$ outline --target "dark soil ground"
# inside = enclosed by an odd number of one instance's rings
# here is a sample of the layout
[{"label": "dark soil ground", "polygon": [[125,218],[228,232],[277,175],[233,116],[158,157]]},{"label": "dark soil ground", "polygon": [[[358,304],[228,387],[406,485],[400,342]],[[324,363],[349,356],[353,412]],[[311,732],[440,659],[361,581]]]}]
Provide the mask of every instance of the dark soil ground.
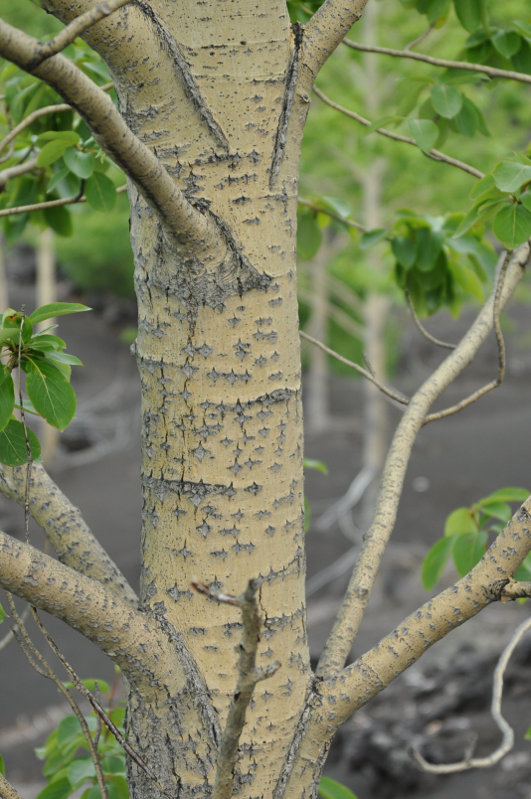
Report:
[{"label": "dark soil ground", "polygon": [[[479,755],[493,750],[500,739],[489,714],[492,673],[498,656],[517,624],[528,615],[528,605],[492,606],[428,652],[418,663],[357,714],[338,735],[326,772],[354,790],[360,799],[403,799],[410,797],[489,799],[531,799],[531,744],[522,738],[531,721],[531,641],[523,640],[507,673],[504,712],[515,729],[516,747],[497,767],[446,777],[426,775],[412,761],[410,746],[422,744],[425,754],[435,760],[460,759],[475,735]],[[353,656],[375,643],[427,598],[418,575],[423,556],[442,531],[446,515],[458,505],[469,504],[503,485],[531,486],[529,439],[531,428],[531,327],[528,306],[515,304],[509,314],[508,375],[504,385],[455,417],[425,427],[420,434],[409,468],[395,532]],[[86,366],[75,370],[74,382],[79,398],[79,411],[52,464],[52,474],[66,494],[82,509],[85,518],[134,586],[137,582],[140,521],[138,388],[135,363],[118,336],[119,327],[131,322],[123,305],[102,303],[99,312],[61,319],[60,333]],[[331,377],[329,395],[332,424],[323,434],[306,436],[306,456],[326,461],[330,474],[309,473],[306,484],[314,521],[308,533],[308,565],[310,580],[331,564],[351,557],[353,542],[344,532],[356,534],[356,507],[348,522],[319,531],[318,519],[346,490],[361,467],[362,393],[360,381]],[[41,765],[32,754],[66,711],[54,686],[33,672],[13,642],[0,652],[0,748],[10,777],[26,799],[33,799],[39,786]],[[309,631],[313,655],[319,654],[348,578],[338,565],[333,576],[309,597]],[[411,391],[445,354],[435,350],[404,321],[403,350],[395,383],[404,391]],[[49,629],[82,676],[112,678],[112,664],[81,637],[50,618]],[[496,374],[496,359],[493,347],[486,346],[468,373],[445,395],[445,403],[462,397]],[[22,510],[0,499],[0,525],[9,534],[22,535]],[[11,305],[33,308],[33,287],[19,281],[12,285]],[[435,334],[456,340],[450,319],[443,315],[429,323]],[[391,408],[392,428],[399,414]],[[33,530],[33,541],[40,542],[39,530]],[[445,576],[447,584],[454,576],[450,568]]]}]

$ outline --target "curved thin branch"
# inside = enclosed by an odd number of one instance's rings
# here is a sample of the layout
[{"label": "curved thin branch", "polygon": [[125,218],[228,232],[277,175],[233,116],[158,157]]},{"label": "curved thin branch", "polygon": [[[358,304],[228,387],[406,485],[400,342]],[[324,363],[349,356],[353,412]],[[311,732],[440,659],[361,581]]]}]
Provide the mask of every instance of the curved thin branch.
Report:
[{"label": "curved thin branch", "polygon": [[5,169],[0,172],[0,192],[4,191],[9,181],[10,180],[19,176],[35,170],[38,168],[36,158],[16,164]]},{"label": "curved thin branch", "polygon": [[[393,437],[384,468],[374,518],[364,538],[361,552],[333,628],[318,665],[318,675],[328,676],[339,673],[348,655],[360,625],[384,553],[395,523],[398,505],[402,492],[405,475],[412,448],[431,405],[471,362],[493,327],[493,310],[497,291],[496,287],[472,325],[456,347],[417,391],[411,399]],[[515,254],[509,263],[499,302],[499,309],[503,307],[512,295],[523,275],[524,268],[530,256],[530,245],[525,243]]]},{"label": "curved thin branch", "polygon": [[55,36],[47,42],[39,42],[34,55],[28,68],[31,71],[42,63],[46,59],[62,51],[87,29],[108,16],[118,9],[132,1],[130,0],[106,0],[96,6],[89,9],[75,18],[68,24]]},{"label": "curved thin branch", "polygon": [[[438,150],[433,149],[428,151],[421,150],[415,140],[409,137],[395,133],[384,128],[377,128],[374,132],[393,140],[408,144],[420,150],[421,153],[432,160],[456,167],[480,180],[485,174],[471,165],[461,161]],[[314,87],[313,92],[326,104],[366,127],[371,126],[372,122],[362,116],[336,103],[329,98],[320,90]]]},{"label": "curved thin branch", "polygon": [[414,758],[424,770],[430,773],[443,774],[455,773],[474,768],[488,768],[499,762],[512,748],[514,744],[514,732],[501,713],[501,704],[503,696],[503,677],[511,656],[522,637],[531,627],[531,619],[526,619],[517,629],[499,659],[495,670],[493,682],[493,691],[491,705],[491,715],[495,723],[502,734],[502,740],[499,746],[488,756],[476,758],[470,756],[459,762],[440,764],[434,764],[427,762],[418,749],[413,750]]},{"label": "curved thin branch", "polygon": [[8,133],[0,143],[0,152],[2,152],[15,138],[35,121],[41,117],[50,114],[60,112],[64,112],[72,110],[71,106],[68,104],[62,104],[58,103],[37,109],[26,117]]},{"label": "curved thin branch", "polygon": [[355,23],[359,21],[368,0],[326,0],[323,4],[313,15],[304,28],[302,64],[315,76]]},{"label": "curved thin branch", "polygon": [[455,349],[455,344],[448,343],[434,337],[423,325],[415,310],[409,291],[406,288],[406,297],[409,309],[415,325],[424,338],[425,338],[431,343],[439,347],[452,350]]},{"label": "curved thin branch", "polygon": [[348,227],[356,229],[363,233],[369,232],[367,228],[361,224],[353,220],[342,217],[339,215],[326,208],[323,208],[312,202],[299,197],[298,202],[299,205],[310,209],[317,213],[321,213],[347,226]]},{"label": "curved thin branch", "polygon": [[505,343],[500,323],[500,307],[503,285],[508,265],[513,254],[512,250],[502,255],[498,267],[495,280],[493,310],[493,325],[498,353],[498,373],[495,379],[452,406],[426,416],[424,424],[445,418],[462,410],[502,384],[504,379],[506,366]]},{"label": "curved thin branch", "polygon": [[[76,196],[35,203],[22,206],[17,206],[5,209],[0,209],[0,217],[10,216],[19,214],[28,213],[45,209],[87,202],[87,197],[81,193]],[[116,193],[123,193],[128,187],[124,184],[116,189]]]},{"label": "curved thin branch", "polygon": [[[186,677],[183,670],[167,650],[167,639],[164,633],[159,631],[150,616],[134,609],[129,603],[121,599],[100,583],[75,571],[27,544],[23,543],[0,531],[0,585],[8,591],[61,619],[95,643],[119,665],[130,680],[155,685],[172,675],[173,681],[184,687],[186,683]],[[149,657],[144,657],[143,652],[149,653]]]},{"label": "curved thin branch", "polygon": [[[107,589],[126,602],[136,607],[138,600],[135,593],[120,570],[97,540],[83,518],[80,512],[60,490],[41,464],[33,463],[29,499],[29,512],[38,525],[42,528],[62,563],[82,574],[105,585]],[[22,508],[25,504],[26,467],[9,467],[0,465],[0,492],[16,501]]]},{"label": "curved thin branch", "polygon": [[379,382],[372,373],[359,365],[342,356],[338,353],[331,349],[321,342],[303,331],[299,331],[300,337],[308,341],[318,347],[329,355],[345,365],[349,366],[359,373],[376,386],[384,395],[397,402],[403,405],[407,405],[409,401],[405,395],[387,387]]},{"label": "curved thin branch", "polygon": [[52,56],[32,70],[31,63],[36,51],[36,39],[0,20],[0,55],[44,81],[53,88],[79,113],[93,133],[100,146],[137,186],[146,199],[155,210],[165,227],[180,246],[194,241],[197,249],[207,251],[224,240],[213,222],[190,204],[154,154],[128,127],[110,98],[78,68],[60,54]]},{"label": "curved thin branch", "polygon": [[531,75],[515,71],[502,69],[481,64],[450,60],[429,56],[425,54],[414,52],[408,49],[401,50],[371,45],[365,45],[345,38],[342,43],[354,50],[365,52],[381,54],[396,57],[410,59],[427,63],[431,65],[445,68],[467,70],[485,74],[492,78],[501,78],[518,81],[531,84]]}]

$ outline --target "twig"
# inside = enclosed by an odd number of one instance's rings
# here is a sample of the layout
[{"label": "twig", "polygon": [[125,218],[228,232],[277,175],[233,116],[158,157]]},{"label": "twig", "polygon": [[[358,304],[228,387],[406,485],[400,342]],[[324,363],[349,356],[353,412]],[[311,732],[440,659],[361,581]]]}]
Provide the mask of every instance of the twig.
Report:
[{"label": "twig", "polygon": [[36,610],[33,608],[33,613],[34,619],[39,629],[45,638],[49,646],[60,661],[67,672],[78,691],[87,699],[100,719],[129,756],[147,775],[159,788],[164,795],[168,796],[160,784],[158,778],[137,752],[132,748],[119,730],[109,717],[101,705],[90,690],[85,686],[69,662],[63,654],[41,621]]},{"label": "twig", "polygon": [[221,737],[218,754],[216,777],[211,799],[231,799],[234,780],[239,741],[245,722],[246,711],[257,683],[272,676],[281,665],[277,661],[264,668],[257,668],[256,657],[260,636],[261,623],[256,594],[260,583],[256,580],[250,580],[244,593],[238,597],[224,594],[197,580],[193,580],[192,585],[198,592],[211,598],[218,602],[239,607],[242,615],[243,627],[239,658],[237,684],[229,707],[226,724]]},{"label": "twig", "polygon": [[416,46],[426,39],[429,35],[434,29],[436,23],[430,23],[427,29],[414,39],[408,43],[404,46],[404,50],[409,50]]},{"label": "twig", "polygon": [[324,208],[310,201],[299,197],[298,202],[299,205],[310,209],[317,213],[322,213],[339,222],[346,225],[348,227],[356,229],[365,234],[368,230],[365,226],[349,218],[343,217],[326,208]]},{"label": "twig", "polygon": [[[421,150],[415,140],[400,134],[395,133],[384,128],[377,128],[375,132],[393,140],[408,144],[415,147],[421,151],[423,155],[435,161],[444,163],[451,166],[458,168],[479,179],[484,178],[484,173],[469,164],[454,158],[438,150],[432,149],[428,151]],[[313,91],[323,102],[338,111],[353,119],[364,126],[369,127],[372,123],[367,119],[355,112],[351,111],[336,103],[329,98],[320,90],[314,87]]]},{"label": "twig", "polygon": [[[57,676],[46,660],[32,642],[23,622],[16,609],[12,596],[8,592],[8,600],[11,612],[18,628],[14,633],[28,661],[37,672],[53,682],[66,699],[79,722],[89,750],[91,758],[94,764],[99,789],[103,799],[108,799],[108,793],[98,752],[84,716],[71,693]],[[36,610],[32,608],[34,618],[38,619]]]},{"label": "twig", "polygon": [[[459,402],[443,410],[427,415],[425,419],[424,424],[445,418],[459,412],[499,386],[503,382],[506,364],[504,339],[499,320],[500,314],[501,295],[508,266],[513,255],[513,250],[504,252],[500,259],[496,275],[495,282],[493,309],[493,323],[498,353],[498,373],[495,379],[471,394]],[[525,256],[520,266],[524,267],[526,261]]]},{"label": "twig", "polygon": [[34,69],[41,65],[45,60],[62,51],[87,29],[108,16],[132,0],[106,0],[95,7],[91,8],[71,21],[68,25],[55,36],[46,43],[39,42],[35,49],[35,55],[31,60],[29,64],[29,69]]},{"label": "twig", "polygon": [[[15,639],[15,637],[13,629],[10,629],[8,633],[0,640],[0,651],[7,647],[11,641]],[[19,615],[24,623],[29,614],[29,610],[30,606],[26,605],[23,612]]]},{"label": "twig", "polygon": [[[354,50],[385,55],[402,58],[411,59],[427,63],[434,66],[472,71],[485,74],[492,78],[501,78],[519,81],[526,83],[531,83],[531,75],[515,71],[502,69],[482,64],[451,60],[434,57],[421,53],[413,52],[409,49],[400,50],[372,45],[365,45],[345,38],[342,43]],[[407,46],[412,47],[418,40]]]},{"label": "twig", "polygon": [[37,109],[26,117],[8,133],[0,143],[0,153],[4,150],[6,146],[12,142],[21,132],[42,116],[54,113],[71,111],[72,107],[68,104],[65,103],[46,106],[42,108]]},{"label": "twig", "polygon": [[413,749],[413,757],[425,771],[438,774],[446,774],[464,771],[473,768],[487,768],[499,762],[511,749],[514,743],[514,732],[501,713],[501,704],[503,696],[503,678],[511,655],[523,636],[531,627],[531,619],[527,619],[516,630],[509,643],[503,651],[496,666],[493,682],[493,690],[491,706],[491,715],[502,734],[502,742],[490,755],[479,758],[474,758],[470,755],[461,761],[443,764],[433,764],[428,762],[417,749]]},{"label": "twig", "polygon": [[303,331],[299,331],[299,335],[303,338],[321,349],[329,355],[345,365],[349,366],[358,372],[371,382],[386,396],[392,400],[406,406],[409,401],[406,396],[395,390],[387,387],[379,382],[370,371],[344,357],[310,335]]},{"label": "twig", "polygon": [[[86,197],[81,190],[78,195],[68,198],[64,198],[9,208],[0,210],[0,217],[2,217],[42,210],[71,204],[88,202]],[[122,193],[128,189],[125,184],[116,189],[116,193]]]},{"label": "twig", "polygon": [[0,192],[5,190],[5,188],[10,180],[32,171],[38,169],[37,162],[37,157],[28,161],[18,163],[5,169],[0,172]]},{"label": "twig", "polygon": [[452,350],[455,349],[455,345],[438,339],[431,334],[427,330],[423,325],[416,312],[409,292],[407,288],[405,293],[408,304],[414,323],[421,334],[429,341],[439,347]]}]

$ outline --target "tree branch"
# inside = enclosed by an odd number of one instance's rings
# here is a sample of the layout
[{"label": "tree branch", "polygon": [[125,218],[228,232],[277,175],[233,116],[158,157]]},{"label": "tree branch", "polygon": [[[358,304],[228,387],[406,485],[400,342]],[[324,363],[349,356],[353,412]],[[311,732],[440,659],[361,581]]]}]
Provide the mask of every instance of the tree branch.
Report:
[{"label": "tree branch", "polygon": [[75,18],[62,30],[55,36],[47,42],[39,42],[35,49],[35,53],[28,67],[30,71],[37,67],[46,59],[62,51],[87,29],[98,22],[107,17],[115,11],[131,1],[132,0],[106,0],[96,6],[89,9]]},{"label": "tree branch", "polygon": [[531,83],[531,75],[514,71],[502,69],[486,65],[461,61],[456,61],[429,56],[425,54],[414,52],[408,49],[404,50],[400,50],[372,45],[365,45],[345,38],[342,43],[355,50],[364,52],[382,54],[395,57],[410,59],[427,63],[431,65],[445,68],[467,70],[485,74],[492,78],[501,78],[519,81],[526,83]]},{"label": "tree branch", "polygon": [[2,152],[15,138],[35,121],[41,117],[50,114],[60,112],[64,112],[72,110],[71,106],[68,104],[53,104],[35,110],[26,117],[8,133],[0,143],[0,152]]},{"label": "tree branch", "polygon": [[0,171],[0,192],[4,191],[9,181],[10,180],[38,169],[37,164],[37,159],[35,158],[27,161],[23,161],[20,163],[15,164]]},{"label": "tree branch", "polygon": [[305,25],[303,41],[301,62],[315,77],[321,68],[356,22],[360,19],[367,0],[326,0]]},{"label": "tree branch", "polygon": [[334,727],[338,727],[354,712],[417,660],[432,645],[458,626],[471,618],[493,601],[504,600],[504,586],[510,582],[513,574],[531,549],[531,495],[522,505],[495,540],[481,560],[467,575],[450,587],[425,603],[375,646],[356,660],[338,675],[325,681],[321,690],[325,701],[331,702],[334,710]]},{"label": "tree branch", "polygon": [[91,130],[101,147],[137,186],[139,190],[157,213],[166,229],[180,245],[187,245],[194,240],[198,251],[204,248],[204,253],[224,240],[213,222],[190,204],[160,163],[154,153],[135,136],[128,127],[110,98],[78,68],[60,54],[52,56],[35,68],[30,68],[39,42],[32,37],[0,20],[0,55],[44,81],[58,92],[80,115]]},{"label": "tree branch", "polygon": [[[497,285],[475,321],[456,347],[417,391],[410,401],[393,437],[384,468],[374,518],[364,538],[362,549],[337,618],[318,665],[317,674],[324,676],[336,674],[342,669],[358,630],[384,553],[395,523],[397,511],[409,458],[418,433],[423,425],[430,406],[457,377],[472,360],[493,327],[493,308],[497,300]],[[525,244],[516,251],[507,268],[507,272],[499,301],[499,309],[503,307],[512,295],[521,278],[530,255],[530,245]]]},{"label": "tree branch", "polygon": [[[391,139],[414,146],[421,151],[423,155],[435,161],[445,163],[460,169],[480,179],[484,177],[484,173],[472,166],[435,149],[427,151],[421,150],[415,140],[400,134],[395,133],[384,128],[377,128],[374,132]],[[369,127],[372,123],[367,119],[355,112],[349,110],[334,102],[318,89],[314,87],[313,91],[323,102],[343,114],[356,121],[364,126]]]},{"label": "tree branch", "polygon": [[[73,505],[47,473],[42,465],[33,463],[30,488],[29,505],[29,512],[36,522],[43,530],[54,548],[60,561],[81,574],[99,582],[115,595],[131,605],[137,607],[138,599],[122,573],[97,540],[83,518],[79,509]],[[25,503],[26,477],[26,467],[9,467],[0,465],[0,492],[13,499],[23,508]]]},{"label": "tree branch", "polygon": [[186,680],[184,672],[167,650],[167,638],[147,614],[137,611],[127,602],[117,597],[108,589],[95,580],[80,574],[29,545],[20,542],[0,530],[0,586],[59,618],[91,640],[120,666],[128,678],[135,682],[147,682],[152,685],[168,680],[170,675],[184,687]]}]

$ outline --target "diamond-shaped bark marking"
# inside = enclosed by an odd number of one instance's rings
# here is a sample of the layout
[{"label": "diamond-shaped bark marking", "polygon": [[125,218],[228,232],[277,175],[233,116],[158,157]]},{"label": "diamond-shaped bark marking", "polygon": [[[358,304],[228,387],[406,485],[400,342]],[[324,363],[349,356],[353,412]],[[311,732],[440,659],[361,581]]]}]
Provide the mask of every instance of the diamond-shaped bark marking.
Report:
[{"label": "diamond-shaped bark marking", "polygon": [[251,469],[256,465],[261,463],[263,461],[259,460],[253,460],[249,457],[247,461],[245,461],[245,466],[246,466],[250,469]]},{"label": "diamond-shaped bark marking", "polygon": [[201,535],[205,538],[210,531],[211,530],[211,526],[207,524],[205,520],[203,518],[202,524],[196,528]]},{"label": "diamond-shaped bark marking", "polygon": [[276,529],[274,526],[270,525],[267,525],[269,526],[265,529],[265,533],[270,536],[273,536],[276,531]]},{"label": "diamond-shaped bark marking", "polygon": [[281,379],[283,374],[282,371],[278,371],[270,374],[268,379],[272,381],[277,381]]},{"label": "diamond-shaped bark marking", "polygon": [[221,444],[227,447],[228,446],[234,442],[226,437],[220,441]]},{"label": "diamond-shaped bark marking", "polygon": [[198,461],[202,461],[205,455],[207,455],[209,451],[203,447],[204,446],[200,443],[196,448],[191,451],[193,455],[194,455],[200,460]]},{"label": "diamond-shaped bark marking", "polygon": [[280,469],[282,468],[280,464],[276,462],[271,466],[270,465],[269,469],[274,472],[276,472]]},{"label": "diamond-shaped bark marking", "polygon": [[241,471],[243,467],[235,461],[231,466],[227,467],[229,469],[228,470],[232,471],[235,476]]},{"label": "diamond-shaped bark marking", "polygon": [[255,359],[254,363],[258,366],[263,366],[266,362],[267,364],[267,358],[262,355],[261,355]]},{"label": "diamond-shaped bark marking", "polygon": [[253,495],[257,495],[262,489],[262,486],[258,484],[254,481],[253,483],[245,488],[245,492],[246,491],[253,494]]},{"label": "diamond-shaped bark marking", "polygon": [[265,517],[267,517],[271,516],[271,512],[267,510],[258,510],[255,515],[257,519],[261,520]]},{"label": "diamond-shaped bark marking", "polygon": [[204,343],[199,347],[197,347],[195,351],[201,355],[206,359],[211,353],[212,352],[212,348],[205,343]]},{"label": "diamond-shaped bark marking", "polygon": [[219,533],[224,536],[229,535],[233,536],[235,539],[240,531],[234,524],[231,528],[224,528],[219,530]]},{"label": "diamond-shaped bark marking", "polygon": [[240,510],[242,509],[238,509],[237,513],[231,514],[233,518],[235,518],[239,522],[244,515],[244,513]]},{"label": "diamond-shaped bark marking", "polygon": [[233,327],[234,327],[242,320],[234,315],[232,318],[228,320],[228,323]]},{"label": "diamond-shaped bark marking", "polygon": [[266,427],[263,427],[258,431],[261,436],[265,438],[270,432],[270,429]]},{"label": "diamond-shaped bark marking", "polygon": [[250,343],[246,342],[242,342],[239,338],[238,341],[233,347],[235,351],[236,356],[243,360],[249,353],[250,347],[251,347]]},{"label": "diamond-shaped bark marking", "polygon": [[275,351],[271,356],[271,359],[275,361],[277,361],[279,358],[280,357],[278,352]]},{"label": "diamond-shaped bark marking", "polygon": [[182,368],[183,373],[184,373],[187,378],[190,378],[195,371],[198,371],[199,367],[194,366],[189,362],[187,361]]}]

